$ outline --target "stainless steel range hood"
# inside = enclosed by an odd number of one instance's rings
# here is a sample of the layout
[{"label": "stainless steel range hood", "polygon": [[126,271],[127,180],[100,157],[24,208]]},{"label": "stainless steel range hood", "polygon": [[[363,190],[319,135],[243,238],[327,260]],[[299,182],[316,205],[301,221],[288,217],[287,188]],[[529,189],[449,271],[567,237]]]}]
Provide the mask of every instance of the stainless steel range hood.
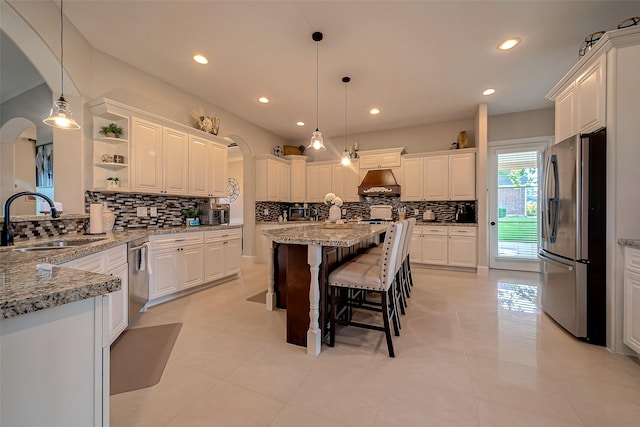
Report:
[{"label": "stainless steel range hood", "polygon": [[368,171],[358,188],[358,194],[365,196],[400,196],[400,188],[391,169],[378,169]]}]

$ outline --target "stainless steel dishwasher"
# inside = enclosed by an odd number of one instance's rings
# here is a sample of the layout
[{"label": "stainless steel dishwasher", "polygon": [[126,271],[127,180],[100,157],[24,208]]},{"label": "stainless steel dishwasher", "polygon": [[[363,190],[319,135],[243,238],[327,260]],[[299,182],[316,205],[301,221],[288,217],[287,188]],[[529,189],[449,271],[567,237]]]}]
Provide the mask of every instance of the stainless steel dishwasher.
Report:
[{"label": "stainless steel dishwasher", "polygon": [[149,253],[150,249],[149,244],[148,237],[144,237],[128,243],[128,278],[129,292],[128,299],[129,313],[128,324],[130,328],[137,319],[149,298],[149,276],[150,260]]}]

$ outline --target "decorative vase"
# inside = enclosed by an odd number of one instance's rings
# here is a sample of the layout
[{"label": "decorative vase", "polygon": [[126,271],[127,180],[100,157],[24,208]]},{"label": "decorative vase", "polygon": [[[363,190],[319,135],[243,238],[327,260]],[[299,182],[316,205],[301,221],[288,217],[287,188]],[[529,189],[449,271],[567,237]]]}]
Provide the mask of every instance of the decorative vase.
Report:
[{"label": "decorative vase", "polygon": [[113,228],[115,224],[115,215],[112,211],[108,209],[107,202],[103,202],[103,227],[104,231],[111,231]]},{"label": "decorative vase", "polygon": [[334,205],[330,207],[329,212],[329,221],[333,223],[337,222],[341,217],[341,208],[336,205]]}]

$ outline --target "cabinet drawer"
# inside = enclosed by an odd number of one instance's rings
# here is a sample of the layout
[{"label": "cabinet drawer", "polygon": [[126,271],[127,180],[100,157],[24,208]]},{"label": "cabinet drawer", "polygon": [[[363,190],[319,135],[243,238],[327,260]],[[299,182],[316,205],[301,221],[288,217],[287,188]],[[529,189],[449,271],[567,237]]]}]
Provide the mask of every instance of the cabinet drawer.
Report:
[{"label": "cabinet drawer", "polygon": [[97,253],[89,255],[76,259],[73,263],[73,268],[80,270],[87,271],[95,273],[102,273],[104,272],[102,260],[103,260],[102,253]]},{"label": "cabinet drawer", "polygon": [[476,236],[477,231],[475,227],[455,227],[451,226],[453,227],[448,227],[449,229],[449,236]]},{"label": "cabinet drawer", "polygon": [[640,273],[640,249],[631,248],[629,247],[625,247],[625,251],[624,255],[625,265],[624,269],[639,273]]},{"label": "cabinet drawer", "polygon": [[447,235],[447,229],[450,227],[444,226],[423,226],[422,229],[422,234],[427,235]]},{"label": "cabinet drawer", "polygon": [[206,242],[225,240],[238,239],[242,237],[242,230],[238,228],[239,229],[219,230],[209,231],[205,232],[205,238]]},{"label": "cabinet drawer", "polygon": [[202,244],[204,240],[204,232],[191,232],[189,233],[179,233],[168,236],[167,235],[151,237],[150,241],[152,244],[154,249],[160,249],[168,247],[172,247],[177,245],[181,246],[195,244]]},{"label": "cabinet drawer", "polygon": [[121,265],[127,263],[127,258],[126,245],[122,245],[106,250],[102,252],[103,258],[103,271],[108,272]]}]

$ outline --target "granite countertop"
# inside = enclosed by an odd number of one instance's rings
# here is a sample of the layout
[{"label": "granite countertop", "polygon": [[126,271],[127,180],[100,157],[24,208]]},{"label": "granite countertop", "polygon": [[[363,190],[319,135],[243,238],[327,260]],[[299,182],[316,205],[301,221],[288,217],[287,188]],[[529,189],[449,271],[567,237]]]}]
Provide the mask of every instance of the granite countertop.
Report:
[{"label": "granite countertop", "polygon": [[387,228],[387,224],[365,224],[351,223],[346,224],[344,228],[325,228],[325,225],[316,224],[298,227],[280,228],[272,229],[263,231],[263,234],[272,240],[278,243],[293,244],[314,244],[324,246],[329,246],[348,247],[354,245],[362,240],[383,233]]},{"label": "granite countertop", "polygon": [[618,240],[618,244],[624,246],[634,248],[640,248],[640,239],[633,239],[619,238]]},{"label": "granite countertop", "polygon": [[[120,245],[139,238],[152,235],[240,228],[242,225],[216,226],[178,227],[151,229],[137,229],[110,232],[100,235],[69,234],[50,238],[16,242],[14,246],[0,248],[0,319],[12,317],[85,299],[109,293],[121,289],[120,279],[111,276],[55,266],[51,271],[36,269],[36,265],[44,263],[56,265]],[[86,239],[95,241],[86,245],[41,251],[20,252],[15,250],[48,241],[66,239]]]},{"label": "granite countertop", "polygon": [[449,226],[460,227],[464,226],[469,227],[476,227],[479,225],[476,223],[461,223],[457,222],[439,221],[429,221],[417,220],[416,225],[440,226]]}]

